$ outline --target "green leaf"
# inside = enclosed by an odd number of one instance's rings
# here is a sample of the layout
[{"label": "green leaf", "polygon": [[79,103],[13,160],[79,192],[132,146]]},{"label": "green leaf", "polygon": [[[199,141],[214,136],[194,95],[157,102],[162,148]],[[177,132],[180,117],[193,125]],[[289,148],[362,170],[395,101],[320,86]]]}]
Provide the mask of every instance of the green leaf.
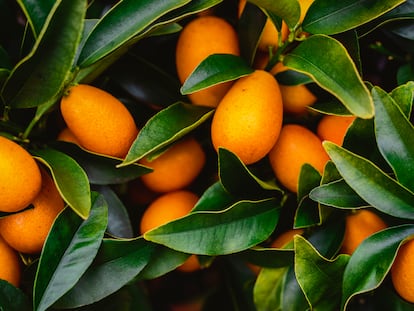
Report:
[{"label": "green leaf", "polygon": [[341,283],[343,272],[350,256],[346,255],[340,255],[334,260],[329,260],[325,258],[304,238],[300,236],[294,237],[295,255],[295,271],[296,277],[309,303],[314,310],[334,311],[339,309],[341,301],[342,284]]},{"label": "green leaf", "polygon": [[282,190],[273,182],[267,182],[260,179],[252,173],[240,159],[235,154],[228,150],[220,147],[218,152],[219,172],[219,177],[223,186],[230,194],[235,195],[242,196],[246,198],[250,196],[256,196],[259,194],[264,195],[264,190],[276,191],[280,193]]},{"label": "green leaf", "polygon": [[179,102],[168,107],[160,111],[147,121],[143,128],[142,127],[136,139],[133,143],[127,155],[122,164],[117,166],[120,167],[133,163],[153,152],[159,151],[197,127],[209,118],[212,114],[214,110],[210,108],[193,105]]},{"label": "green leaf", "polygon": [[79,67],[86,67],[91,65],[117,49],[146,29],[150,24],[154,22],[163,15],[189,2],[189,0],[173,0],[169,1],[157,0],[144,0],[140,1],[130,0],[125,0],[119,2],[108,11],[100,20],[89,36],[79,56],[78,63]]},{"label": "green leaf", "polygon": [[403,218],[413,220],[414,216],[413,210],[414,206],[414,193],[413,193],[386,174],[370,161],[330,142],[326,141],[323,144],[330,157],[335,164],[339,172],[350,187],[364,200],[378,210],[395,217]]},{"label": "green leaf", "polygon": [[282,305],[282,294],[284,281],[288,270],[288,266],[277,268],[262,268],[260,272],[254,285],[253,293],[254,297],[255,304],[258,311],[277,310],[283,310]]},{"label": "green leaf", "polygon": [[93,206],[89,216],[85,221],[80,218],[69,209],[65,209],[57,218],[52,227],[41,254],[34,285],[34,305],[36,311],[42,311],[46,310],[75,285],[92,262],[97,253],[107,225],[107,206],[102,196],[93,195]]},{"label": "green leaf", "polygon": [[410,117],[412,110],[413,103],[414,97],[414,82],[412,81],[407,82],[407,83],[400,85],[394,89],[392,91],[390,94],[405,116],[408,118]]},{"label": "green leaf", "polygon": [[240,253],[239,255],[245,260],[258,266],[268,268],[279,268],[287,266],[292,264],[294,259],[294,253],[293,249],[281,249],[261,247],[254,247]]},{"label": "green leaf", "polygon": [[376,288],[383,282],[389,271],[393,262],[399,247],[406,238],[414,234],[414,225],[410,224],[403,225],[387,228],[372,235],[366,239],[360,244],[351,257],[344,272],[343,281],[342,306],[341,310],[345,310],[352,297],[372,290]]},{"label": "green leaf", "polygon": [[414,192],[414,181],[412,177],[414,173],[414,167],[410,164],[414,162],[414,128],[410,121],[403,113],[394,101],[392,97],[378,87],[374,87],[372,91],[375,107],[375,131],[377,139],[377,144],[381,153],[393,169],[398,181],[403,185]]},{"label": "green leaf", "polygon": [[219,180],[205,190],[201,196],[192,210],[192,212],[199,211],[218,211],[222,210],[226,208],[230,205],[235,202],[235,197],[230,194],[223,186]]},{"label": "green leaf", "polygon": [[254,71],[251,67],[247,65],[243,58],[230,54],[214,54],[209,56],[199,64],[185,81],[181,89],[181,93],[185,95],[198,91],[223,82],[231,81],[251,73]]},{"label": "green leaf", "polygon": [[13,70],[2,91],[5,104],[10,107],[21,108],[36,107],[55,97],[63,88],[71,68],[82,31],[83,20],[86,9],[86,5],[85,1],[79,0],[64,0],[56,2],[51,13],[45,23],[48,24],[42,30],[32,50]]},{"label": "green leaf", "polygon": [[53,147],[73,158],[82,168],[86,173],[91,184],[100,185],[104,185],[119,184],[127,182],[137,178],[152,171],[150,168],[134,163],[133,163],[127,167],[116,167],[120,163],[120,159],[99,155],[86,150],[73,143],[63,142],[58,141],[58,142],[53,143]]},{"label": "green leaf", "polygon": [[349,30],[366,23],[374,19],[391,10],[398,5],[404,2],[404,0],[358,0],[360,1],[348,0],[339,1],[331,0],[323,0],[321,1],[316,1],[311,5],[303,22],[303,29],[307,32],[315,34],[315,33],[326,34],[330,35],[343,32]]},{"label": "green leaf", "polygon": [[30,311],[31,309],[30,301],[23,291],[4,280],[0,280],[0,309],[10,311]]},{"label": "green leaf", "polygon": [[283,62],[287,66],[295,70],[308,74],[321,87],[337,97],[348,110],[353,114],[362,118],[371,118],[374,112],[373,107],[373,102],[369,92],[358,73],[356,67],[344,46],[338,41],[330,37],[323,35],[314,35],[300,43],[293,51],[286,55]]},{"label": "green leaf", "polygon": [[275,77],[280,84],[287,85],[296,85],[307,84],[313,82],[313,80],[307,75],[303,73],[288,69],[283,71],[276,74]]},{"label": "green leaf", "polygon": [[48,16],[56,2],[55,0],[36,1],[32,0],[19,0],[17,1],[26,17],[28,22],[32,29],[34,36],[37,37],[40,33],[46,21]]},{"label": "green leaf", "polygon": [[37,158],[49,167],[58,190],[64,200],[78,215],[84,219],[88,217],[91,206],[90,188],[87,176],[86,174],[76,161],[66,154],[56,150],[49,148],[48,149],[36,150],[32,152]]},{"label": "green leaf", "polygon": [[59,308],[75,308],[94,303],[104,298],[117,291],[134,279],[142,270],[146,266],[154,248],[152,244],[141,238],[132,240],[124,240],[104,239],[94,262],[82,276],[75,286],[62,297],[58,301],[55,306]]},{"label": "green leaf", "polygon": [[198,212],[193,212],[188,215],[151,230],[144,234],[144,238],[156,243],[162,244],[176,250],[192,254],[209,255],[213,256],[233,253],[247,249],[265,240],[272,233],[279,219],[279,207],[275,199],[271,199],[258,201],[239,201],[224,211]]}]

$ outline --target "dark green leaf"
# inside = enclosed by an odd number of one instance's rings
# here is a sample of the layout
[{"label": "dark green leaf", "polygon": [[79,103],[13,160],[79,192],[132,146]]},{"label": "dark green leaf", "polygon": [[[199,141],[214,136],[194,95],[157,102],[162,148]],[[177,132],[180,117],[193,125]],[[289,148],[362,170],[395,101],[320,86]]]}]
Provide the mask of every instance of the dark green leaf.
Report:
[{"label": "dark green leaf", "polygon": [[293,249],[283,249],[269,248],[255,247],[250,249],[249,249],[240,253],[241,257],[249,262],[261,267],[272,268],[279,268],[287,266],[293,263],[294,258],[294,254]]},{"label": "dark green leaf", "polygon": [[363,199],[375,208],[392,216],[414,220],[414,215],[413,211],[414,205],[414,195],[413,193],[386,174],[370,161],[330,142],[326,141],[323,144],[330,157],[349,186]]},{"label": "dark green leaf", "polygon": [[293,265],[288,268],[285,278],[283,286],[282,299],[281,297],[282,302],[282,306],[281,310],[287,310],[298,311],[309,310],[310,306],[298,282],[295,274]]},{"label": "dark green leaf", "polygon": [[371,118],[374,112],[372,99],[367,88],[360,77],[355,65],[344,46],[338,41],[330,37],[323,35],[314,35],[300,43],[298,47],[284,57],[284,65],[309,75],[321,87],[337,97],[350,112],[355,115],[362,118]]},{"label": "dark green leaf", "polygon": [[414,234],[414,225],[409,224],[387,228],[372,235],[366,239],[360,244],[351,257],[345,270],[343,278],[342,310],[344,310],[352,297],[359,294],[370,291],[378,287],[383,281],[390,269],[397,252],[404,239]]},{"label": "dark green leaf", "polygon": [[34,306],[37,311],[41,311],[46,310],[75,285],[92,262],[97,253],[107,225],[107,207],[103,197],[94,195],[93,198],[93,205],[89,216],[85,221],[80,218],[69,209],[65,209],[58,217],[52,227],[43,249],[39,263],[34,286]]},{"label": "dark green leaf", "polygon": [[354,28],[368,22],[389,11],[398,5],[404,2],[404,0],[358,0],[360,1],[348,0],[339,1],[331,0],[323,0],[321,1],[316,1],[311,5],[303,22],[303,28],[306,32],[313,33],[329,34],[330,35],[343,32]]},{"label": "dark green leaf", "polygon": [[249,0],[249,2],[253,3],[266,11],[279,17],[283,19],[286,23],[290,29],[294,29],[299,21],[300,15],[300,7],[298,1],[286,0],[273,1],[271,0]]},{"label": "dark green leaf", "polygon": [[399,182],[412,191],[414,191],[414,182],[413,178],[414,171],[414,167],[410,164],[414,162],[414,128],[410,121],[403,113],[394,101],[392,97],[378,87],[374,87],[372,91],[375,107],[375,130],[378,146],[381,153],[393,169]]},{"label": "dark green leaf", "polygon": [[325,258],[304,238],[300,236],[294,237],[295,253],[295,273],[297,280],[305,294],[310,305],[316,310],[333,311],[338,310],[341,302],[342,285],[341,283],[342,277],[345,267],[348,262],[349,255],[340,255],[333,260]]},{"label": "dark green leaf", "polygon": [[159,151],[174,141],[182,137],[208,119],[214,111],[210,108],[183,103],[179,102],[168,107],[162,110],[150,119],[147,122],[140,131],[136,139],[132,145],[124,161],[119,167],[125,166],[137,161],[153,152]]},{"label": "dark green leaf", "polygon": [[255,283],[253,292],[255,304],[258,311],[279,310],[283,310],[282,301],[281,296],[282,298],[283,287],[284,283],[289,266],[277,268],[262,268],[259,274]]},{"label": "dark green leaf", "polygon": [[78,60],[79,67],[86,67],[101,59],[117,49],[146,29],[150,24],[154,22],[160,17],[168,12],[173,10],[189,2],[189,0],[177,0],[167,1],[159,0],[145,1],[125,0],[119,2],[107,12],[105,16],[101,19],[87,39]]},{"label": "dark green leaf", "polygon": [[42,31],[29,55],[24,58],[13,70],[3,89],[3,98],[7,106],[19,108],[36,107],[45,103],[59,94],[62,90],[71,68],[82,31],[83,19],[86,9],[86,5],[85,1],[79,0],[63,0],[56,3],[52,10],[51,17],[44,32]]},{"label": "dark green leaf", "polygon": [[76,285],[62,297],[55,305],[60,308],[74,308],[90,304],[100,300],[117,291],[135,278],[146,265],[153,251],[154,246],[141,238],[133,240],[118,240],[104,239],[94,262],[82,276]]},{"label": "dark green leaf", "polygon": [[247,65],[243,58],[230,54],[214,54],[209,56],[199,64],[185,81],[181,89],[181,94],[189,94],[209,87],[224,82],[231,81],[251,73],[254,71],[251,67]]},{"label": "dark green leaf", "polygon": [[90,189],[88,179],[86,174],[76,161],[75,161],[69,156],[59,151],[50,148],[48,149],[36,150],[32,153],[50,168],[57,187],[62,197],[69,206],[81,217],[85,219],[88,217],[91,205]]},{"label": "dark green leaf", "polygon": [[199,212],[195,212],[149,231],[143,235],[145,238],[156,243],[159,243],[176,250],[192,254],[210,255],[212,256],[233,253],[247,249],[265,240],[273,231],[278,221],[279,215],[279,208],[276,200],[270,199],[271,200],[253,201],[240,201],[223,211]]},{"label": "dark green leaf", "polygon": [[275,77],[280,84],[287,85],[296,85],[305,84],[313,82],[313,80],[307,75],[303,73],[295,71],[296,70],[285,70],[281,72],[280,72],[275,75]]},{"label": "dark green leaf", "polygon": [[0,310],[9,311],[30,311],[31,307],[29,298],[25,295],[23,291],[15,287],[6,281],[4,280],[0,280]]},{"label": "dark green leaf", "polygon": [[410,118],[412,110],[414,95],[414,82],[412,81],[407,82],[407,83],[400,85],[394,89],[392,91],[390,94],[403,113],[407,118]]},{"label": "dark green leaf", "polygon": [[214,183],[209,187],[205,190],[192,210],[193,212],[198,211],[217,211],[222,210],[226,208],[231,205],[235,201],[235,197],[228,193],[223,186],[220,181]]},{"label": "dark green leaf", "polygon": [[61,1],[49,0],[40,1],[30,0],[19,0],[17,1],[25,15],[26,18],[32,29],[33,33],[36,38],[40,33],[46,21],[49,14],[52,10],[53,6]]}]

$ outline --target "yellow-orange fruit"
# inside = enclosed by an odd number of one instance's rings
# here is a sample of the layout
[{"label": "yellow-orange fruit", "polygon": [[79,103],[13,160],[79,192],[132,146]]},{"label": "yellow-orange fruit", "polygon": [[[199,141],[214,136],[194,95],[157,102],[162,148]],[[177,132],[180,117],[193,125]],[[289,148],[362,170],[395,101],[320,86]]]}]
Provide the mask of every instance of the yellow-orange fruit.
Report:
[{"label": "yellow-orange fruit", "polygon": [[274,77],[268,72],[261,70],[256,70],[250,75],[240,78],[231,88],[222,100],[217,108],[213,117],[211,128],[211,134],[212,142],[216,150],[220,147],[226,148],[240,157],[241,161],[247,164],[252,164],[264,158],[271,149],[277,140],[281,129],[283,117],[283,107],[282,100],[278,84]]},{"label": "yellow-orange fruit", "polygon": [[414,277],[414,240],[411,239],[403,244],[398,251],[397,255],[391,269],[391,277],[393,285],[396,291],[402,298],[411,303],[414,303],[414,285],[413,281]]},{"label": "yellow-orange fruit", "polygon": [[317,128],[317,134],[322,141],[330,141],[340,146],[343,144],[344,138],[349,127],[356,117],[354,116],[325,115],[324,115],[319,122]]},{"label": "yellow-orange fruit", "polygon": [[57,140],[74,143],[79,145],[80,144],[78,140],[69,128],[66,127],[60,131],[57,137]]},{"label": "yellow-orange fruit", "polygon": [[300,228],[296,229],[291,229],[284,232],[279,235],[272,241],[271,246],[271,247],[276,248],[282,248],[292,241],[295,235],[299,235],[303,234],[304,230]]},{"label": "yellow-orange fruit", "polygon": [[17,287],[20,285],[21,273],[21,265],[19,257],[16,251],[6,243],[0,235],[0,279],[5,280]]},{"label": "yellow-orange fruit", "polygon": [[357,211],[346,216],[346,223],[344,237],[342,245],[340,252],[351,255],[364,239],[377,232],[383,229],[387,228],[387,224],[377,214],[372,211],[366,209],[362,209]]},{"label": "yellow-orange fruit", "polygon": [[[194,19],[184,26],[179,36],[176,47],[176,68],[179,79],[182,84],[193,71],[204,59],[213,54],[227,54],[240,55],[239,45],[237,33],[230,23],[224,19],[213,15],[201,16]],[[221,99],[230,87],[233,82],[226,82],[215,85],[203,90],[188,95],[193,104],[212,107],[216,107]]]},{"label": "yellow-orange fruit", "polygon": [[146,159],[141,160],[140,163],[152,168],[153,172],[143,175],[141,178],[143,182],[150,190],[158,192],[168,192],[181,189],[191,184],[199,174],[203,168],[206,161],[206,156],[204,151],[199,142],[195,139],[191,137],[177,142],[166,151],[154,160],[150,161]]},{"label": "yellow-orange fruit", "polygon": [[306,163],[310,164],[322,174],[325,165],[329,158],[322,146],[322,143],[318,136],[304,126],[293,124],[288,124],[283,126],[278,140],[272,149],[269,153],[269,160],[276,177],[281,184],[291,191],[297,193],[298,188],[298,184],[301,167]]},{"label": "yellow-orange fruit", "polygon": [[42,177],[42,187],[40,192],[32,202],[33,207],[18,213],[6,216],[0,219],[0,234],[11,247],[20,252],[31,254],[36,254],[40,252],[43,246],[47,236],[54,221],[57,216],[64,208],[64,202],[59,193],[55,185],[53,180],[46,171],[42,167],[41,171]]},{"label": "yellow-orange fruit", "polygon": [[67,95],[63,96],[61,100],[61,112],[67,126],[84,148],[94,152],[110,156],[122,158],[126,155],[131,145],[135,139],[138,133],[133,117],[125,106],[116,98],[107,92],[98,88],[89,85],[79,84],[70,88]]},{"label": "yellow-orange fruit", "polygon": [[0,135],[0,211],[5,212],[15,212],[23,209],[28,206],[31,202],[38,194],[41,188],[41,176],[38,165],[34,159],[26,149],[14,142]]}]

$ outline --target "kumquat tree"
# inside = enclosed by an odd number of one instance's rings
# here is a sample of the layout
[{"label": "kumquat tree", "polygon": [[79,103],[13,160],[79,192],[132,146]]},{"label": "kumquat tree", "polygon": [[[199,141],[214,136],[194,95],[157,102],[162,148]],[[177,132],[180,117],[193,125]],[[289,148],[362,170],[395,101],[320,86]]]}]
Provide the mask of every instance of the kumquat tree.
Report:
[{"label": "kumquat tree", "polygon": [[128,311],[195,310],[297,311],[414,310],[414,130],[412,112],[414,93],[414,0],[101,0],[0,0],[0,311],[93,310]]}]

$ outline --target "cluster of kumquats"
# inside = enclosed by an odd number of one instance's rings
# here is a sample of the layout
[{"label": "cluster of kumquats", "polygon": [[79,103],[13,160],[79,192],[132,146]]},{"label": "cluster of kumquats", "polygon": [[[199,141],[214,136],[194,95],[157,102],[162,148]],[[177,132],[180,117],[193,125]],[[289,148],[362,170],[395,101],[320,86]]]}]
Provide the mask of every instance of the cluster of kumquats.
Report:
[{"label": "cluster of kumquats", "polygon": [[[319,99],[304,85],[282,85],[274,78],[277,73],[288,69],[279,62],[269,71],[264,70],[269,50],[276,50],[279,43],[287,39],[289,33],[285,24],[279,34],[270,19],[266,24],[259,45],[254,72],[235,81],[222,83],[188,95],[188,99],[192,104],[216,108],[211,123],[211,145],[217,151],[221,146],[235,153],[245,165],[252,165],[267,157],[275,178],[282,188],[297,194],[300,169],[304,163],[309,163],[321,173],[329,158],[322,145],[325,139],[341,145],[348,128],[354,120],[354,116],[323,115],[307,109]],[[0,277],[19,287],[22,264],[20,254],[39,254],[53,221],[65,205],[48,169],[33,157],[20,145],[0,135],[0,212],[14,213],[0,219]],[[90,85],[80,84],[69,88],[60,103],[60,110],[66,126],[59,134],[57,139],[74,143],[92,152],[123,159],[139,132],[131,114],[122,102],[107,92]],[[154,160],[144,159],[139,162],[154,170],[138,179],[140,187],[145,188],[150,198],[140,219],[136,234],[142,234],[153,228],[189,213],[199,199],[195,192],[187,189],[203,170],[209,154],[195,136],[189,135],[178,141]],[[213,14],[200,14],[187,23],[180,33],[176,47],[176,69],[179,80],[182,84],[199,63],[209,55],[217,53],[240,55],[237,31],[228,21]],[[374,212],[365,209],[358,212],[350,213],[346,220],[346,230],[341,252],[351,254],[363,239],[377,231],[386,228],[387,224]],[[412,266],[414,252],[409,251],[414,242],[408,242],[401,249],[392,271],[392,277],[396,290],[406,299],[414,303],[414,293],[407,288],[407,268]],[[281,248],[291,241],[294,234],[303,234],[303,229],[290,229],[271,243],[272,247]],[[189,272],[201,269],[197,257],[193,254],[178,270]],[[294,120],[299,120],[304,116],[310,116],[318,121],[316,127],[310,128]],[[312,0],[301,0],[302,19]],[[239,14],[243,12],[245,1],[240,1]]]}]

